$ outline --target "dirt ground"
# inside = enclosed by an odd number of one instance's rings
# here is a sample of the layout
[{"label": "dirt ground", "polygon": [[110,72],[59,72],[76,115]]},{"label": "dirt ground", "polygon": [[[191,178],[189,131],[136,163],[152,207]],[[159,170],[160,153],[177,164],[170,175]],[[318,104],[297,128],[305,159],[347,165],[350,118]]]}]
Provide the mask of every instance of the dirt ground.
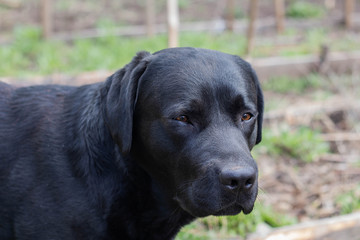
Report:
[{"label": "dirt ground", "polygon": [[[297,96],[291,100],[287,106],[281,109],[268,112],[265,116],[265,126],[274,130],[285,124],[290,127],[307,126],[316,129],[321,129],[322,139],[330,144],[330,153],[322,155],[309,164],[300,160],[285,155],[278,158],[273,158],[262,154],[257,161],[261,172],[260,181],[260,202],[270,206],[282,213],[289,214],[297,218],[300,222],[312,219],[316,219],[334,216],[341,214],[341,209],[344,204],[349,204],[360,199],[360,191],[359,187],[360,179],[360,136],[359,132],[360,106],[360,98],[347,98],[341,94],[333,94],[329,99],[322,101],[315,101]],[[265,92],[266,99],[279,97],[288,99],[292,97],[278,96]],[[339,196],[346,193],[353,192],[345,198],[340,205]],[[356,89],[360,90],[359,84]],[[359,77],[357,83],[360,84]]]}]

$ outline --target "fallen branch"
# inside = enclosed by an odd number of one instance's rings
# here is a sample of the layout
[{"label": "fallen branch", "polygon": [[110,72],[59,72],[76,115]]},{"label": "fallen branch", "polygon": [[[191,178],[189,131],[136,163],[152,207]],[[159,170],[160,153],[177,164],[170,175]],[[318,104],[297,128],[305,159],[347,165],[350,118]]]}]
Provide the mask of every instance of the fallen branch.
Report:
[{"label": "fallen branch", "polygon": [[318,160],[320,161],[336,163],[353,162],[357,161],[358,157],[359,156],[352,154],[354,155],[348,155],[350,154],[345,155],[341,154],[323,154],[325,155],[321,155]]},{"label": "fallen branch", "polygon": [[322,134],[321,136],[324,141],[331,141],[329,142],[338,141],[342,141],[340,142],[347,141],[360,141],[360,134],[358,133],[340,132],[336,132],[338,133],[330,133]]},{"label": "fallen branch", "polygon": [[352,214],[313,221],[303,223],[287,227],[276,229],[271,233],[264,237],[251,237],[247,239],[251,240],[309,240],[332,239],[357,239],[360,235],[360,212]]},{"label": "fallen branch", "polygon": [[360,110],[360,104],[355,101],[348,101],[341,99],[333,98],[333,99],[326,101],[318,103],[306,103],[299,105],[292,106],[284,109],[270,111],[265,114],[264,119],[269,121],[276,120],[287,120],[291,122],[293,121],[297,121],[296,119],[302,120],[305,116],[315,116],[320,114],[324,114],[329,115],[333,113],[340,112],[347,112],[355,110]]}]

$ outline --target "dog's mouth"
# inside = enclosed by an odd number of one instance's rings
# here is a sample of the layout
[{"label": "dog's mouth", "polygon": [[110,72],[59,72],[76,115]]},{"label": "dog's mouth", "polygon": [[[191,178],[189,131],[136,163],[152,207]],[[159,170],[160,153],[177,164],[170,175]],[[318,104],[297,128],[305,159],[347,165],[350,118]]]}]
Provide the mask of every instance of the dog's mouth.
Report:
[{"label": "dog's mouth", "polygon": [[209,202],[205,203],[205,201],[184,201],[177,197],[173,199],[178,203],[181,208],[187,212],[195,217],[205,217],[210,215],[219,216],[232,215],[236,215],[242,212],[245,214],[251,213],[254,207],[255,201],[249,199],[244,202],[235,201],[225,204],[221,204],[214,202],[209,203]]},{"label": "dog's mouth", "polygon": [[231,215],[236,215],[242,212],[245,214],[248,214],[252,212],[254,205],[255,204],[245,205],[244,204],[242,205],[240,204],[235,202],[235,203],[229,205],[222,208],[212,215],[216,216]]},{"label": "dog's mouth", "polygon": [[235,215],[240,213],[249,214],[253,210],[257,195],[257,180],[255,180],[250,188],[243,187],[239,187],[235,189],[230,188],[230,186],[222,184],[220,181],[214,181],[213,178],[203,177],[193,181],[187,181],[187,185],[179,185],[176,189],[174,200],[175,200],[178,206],[188,213],[195,217],[205,217],[211,215],[219,216],[228,215]]}]

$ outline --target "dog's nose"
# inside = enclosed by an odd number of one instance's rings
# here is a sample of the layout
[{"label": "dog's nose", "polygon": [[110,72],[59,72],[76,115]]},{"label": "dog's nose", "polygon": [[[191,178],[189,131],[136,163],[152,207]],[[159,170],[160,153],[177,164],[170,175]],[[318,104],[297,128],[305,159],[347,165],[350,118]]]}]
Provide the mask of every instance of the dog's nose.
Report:
[{"label": "dog's nose", "polygon": [[257,174],[255,169],[251,167],[243,167],[239,168],[227,168],[222,170],[220,174],[220,181],[224,186],[230,190],[234,191],[245,190],[250,190],[253,186],[256,180],[256,178]]}]

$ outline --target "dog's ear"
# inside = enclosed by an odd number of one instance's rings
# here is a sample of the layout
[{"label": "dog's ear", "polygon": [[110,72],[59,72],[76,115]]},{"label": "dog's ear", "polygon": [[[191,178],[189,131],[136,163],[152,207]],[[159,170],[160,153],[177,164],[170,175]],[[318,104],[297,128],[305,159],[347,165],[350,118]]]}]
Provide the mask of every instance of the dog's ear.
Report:
[{"label": "dog's ear", "polygon": [[257,99],[257,105],[258,115],[257,122],[258,126],[257,129],[257,133],[256,144],[260,143],[262,138],[262,127],[263,119],[264,105],[264,101],[263,94],[261,88],[260,83],[255,72],[253,68],[251,68],[252,77],[254,81],[256,87]]},{"label": "dog's ear", "polygon": [[139,52],[132,60],[129,64],[109,77],[105,83],[105,88],[101,94],[105,104],[103,107],[103,113],[105,122],[109,129],[113,139],[118,145],[122,153],[126,154],[130,151],[132,142],[133,119],[133,115],[137,97],[137,92],[139,80],[145,71],[150,59],[151,54],[147,52]]}]

